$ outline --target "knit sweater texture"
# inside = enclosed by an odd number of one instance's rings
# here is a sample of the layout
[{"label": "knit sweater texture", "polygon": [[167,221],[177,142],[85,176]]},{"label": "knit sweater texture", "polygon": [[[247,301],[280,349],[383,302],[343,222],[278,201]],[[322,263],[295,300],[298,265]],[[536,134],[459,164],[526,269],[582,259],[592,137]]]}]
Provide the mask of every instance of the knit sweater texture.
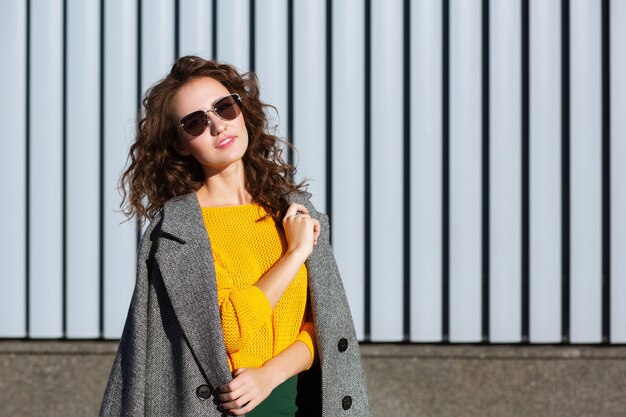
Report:
[{"label": "knit sweater texture", "polygon": [[231,371],[240,368],[259,367],[298,340],[305,342],[311,353],[309,368],[313,362],[315,349],[313,322],[307,317],[307,270],[303,264],[278,302],[273,309],[264,293],[254,285],[282,256],[287,248],[287,242],[273,220],[262,207],[255,204],[237,206],[217,207],[202,207],[203,219],[212,245],[220,312],[225,344]]}]

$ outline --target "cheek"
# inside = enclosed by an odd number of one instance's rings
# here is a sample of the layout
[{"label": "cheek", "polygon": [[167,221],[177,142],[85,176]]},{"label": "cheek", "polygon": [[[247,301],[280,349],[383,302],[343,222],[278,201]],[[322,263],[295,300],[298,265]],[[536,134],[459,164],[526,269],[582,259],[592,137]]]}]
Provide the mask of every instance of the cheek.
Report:
[{"label": "cheek", "polygon": [[249,140],[250,136],[243,118],[239,121],[238,122],[238,129],[240,133],[241,131],[240,136],[244,136],[247,145],[249,144]]},{"label": "cheek", "polygon": [[244,139],[246,151],[250,148],[250,136],[244,125],[243,130],[244,134],[245,141]]}]

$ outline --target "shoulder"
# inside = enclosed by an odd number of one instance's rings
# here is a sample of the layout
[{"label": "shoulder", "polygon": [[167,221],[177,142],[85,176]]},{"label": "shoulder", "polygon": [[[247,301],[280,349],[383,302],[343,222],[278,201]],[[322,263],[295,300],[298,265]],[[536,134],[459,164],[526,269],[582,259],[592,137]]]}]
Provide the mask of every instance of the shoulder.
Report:
[{"label": "shoulder", "polygon": [[312,194],[306,191],[294,191],[289,194],[288,197],[289,204],[297,203],[305,206],[309,211],[312,217],[317,218],[322,218],[326,219],[328,217],[322,212],[318,211],[312,202]]},{"label": "shoulder", "polygon": [[[305,191],[298,191],[290,193],[288,198],[289,204],[297,203],[305,206],[309,211],[311,217],[319,221],[321,229],[320,238],[320,242],[330,245],[330,222],[329,217],[325,213],[318,211],[312,201],[312,194]],[[321,247],[325,245],[317,245]]]},{"label": "shoulder", "polygon": [[308,192],[304,191],[295,191],[290,193],[288,197],[289,204],[297,203],[304,205],[308,209],[311,216],[319,221],[324,235],[328,236],[330,232],[330,222],[328,217],[325,213],[318,211],[312,202],[312,194]]},{"label": "shoulder", "polygon": [[169,235],[169,232],[175,231],[175,237],[181,229],[186,229],[193,224],[191,220],[198,216],[200,209],[198,201],[195,192],[175,196],[167,200],[151,221],[143,233],[140,243],[140,256],[144,250],[149,250],[144,254],[147,256],[150,248],[159,237],[163,234]]},{"label": "shoulder", "polygon": [[287,195],[287,199],[290,204],[296,203],[305,205],[308,209],[310,205],[312,208],[312,204],[310,201],[312,194],[306,191],[292,191]]},{"label": "shoulder", "polygon": [[163,219],[163,212],[161,209],[155,216],[148,224],[148,225],[142,235],[142,241],[144,240],[153,238],[155,231],[158,230]]},{"label": "shoulder", "polygon": [[199,202],[195,192],[190,192],[188,193],[179,195],[172,197],[165,202],[161,211],[161,215],[175,215],[186,214],[190,211],[196,210],[199,206]]},{"label": "shoulder", "polygon": [[150,222],[144,231],[141,238],[139,245],[139,259],[148,259],[154,241],[157,239],[161,224],[163,219],[163,214],[160,210]]}]

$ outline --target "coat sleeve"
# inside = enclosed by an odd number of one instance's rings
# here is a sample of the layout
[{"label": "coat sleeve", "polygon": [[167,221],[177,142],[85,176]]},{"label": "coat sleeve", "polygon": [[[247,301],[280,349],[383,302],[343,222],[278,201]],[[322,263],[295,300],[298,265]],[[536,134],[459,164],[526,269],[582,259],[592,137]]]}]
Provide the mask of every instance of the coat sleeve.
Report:
[{"label": "coat sleeve", "polygon": [[160,222],[160,215],[152,221],[152,222],[143,235],[140,244],[138,254],[136,282],[129,309],[117,353],[112,368],[99,413],[100,416],[142,416],[146,414],[144,410],[147,331],[147,323],[149,288],[149,276],[152,265],[152,255],[156,248],[156,227]]}]

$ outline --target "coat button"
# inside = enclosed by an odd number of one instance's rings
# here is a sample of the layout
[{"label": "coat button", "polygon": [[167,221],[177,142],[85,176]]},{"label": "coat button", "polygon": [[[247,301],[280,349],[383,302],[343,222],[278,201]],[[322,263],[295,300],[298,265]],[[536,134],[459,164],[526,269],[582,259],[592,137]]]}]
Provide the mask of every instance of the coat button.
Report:
[{"label": "coat button", "polygon": [[352,398],[349,396],[345,396],[342,400],[342,408],[345,410],[347,410],[351,408],[352,402]]},{"label": "coat button", "polygon": [[347,350],[348,346],[348,340],[345,338],[341,338],[338,343],[338,348],[339,352],[344,352]]},{"label": "coat button", "polygon": [[196,393],[199,398],[207,400],[211,395],[212,394],[211,389],[208,385],[201,385],[196,389]]}]

